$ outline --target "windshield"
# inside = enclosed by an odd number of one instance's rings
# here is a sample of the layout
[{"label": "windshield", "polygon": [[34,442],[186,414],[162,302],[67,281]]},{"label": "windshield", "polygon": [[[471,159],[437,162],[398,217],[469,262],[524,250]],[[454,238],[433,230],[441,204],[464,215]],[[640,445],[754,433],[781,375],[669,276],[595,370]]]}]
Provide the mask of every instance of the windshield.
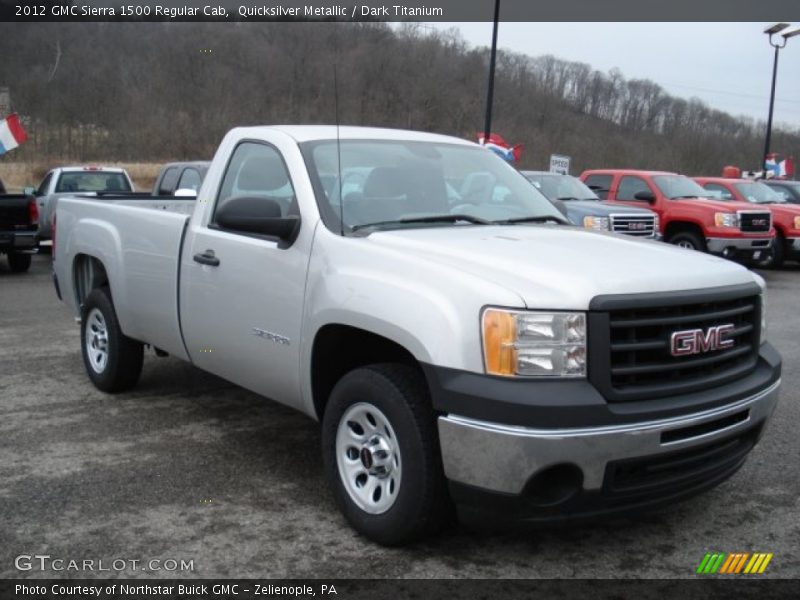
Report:
[{"label": "windshield", "polygon": [[[339,231],[341,218],[347,232],[371,227],[380,229],[441,226],[550,218],[563,223],[563,218],[554,206],[516,170],[492,152],[479,147],[433,142],[342,140],[338,151],[336,139],[301,144],[312,179],[316,179],[318,201],[324,222],[332,231]],[[338,157],[341,153],[341,171]]]},{"label": "windshield", "polygon": [[670,199],[687,198],[707,198],[711,196],[708,191],[692,180],[687,177],[680,175],[657,175],[652,178],[654,182],[664,196]]},{"label": "windshield", "polygon": [[132,191],[129,183],[123,173],[117,172],[83,171],[63,172],[56,187],[55,193],[76,192],[128,192]]},{"label": "windshield", "polygon": [[543,174],[523,172],[524,176],[551,201],[556,200],[568,201],[573,200],[599,200],[598,196],[587,186],[581,181],[573,176],[552,174]]},{"label": "windshield", "polygon": [[784,197],[765,184],[758,182],[743,182],[733,184],[736,188],[748,202],[757,203],[782,203],[786,201]]}]

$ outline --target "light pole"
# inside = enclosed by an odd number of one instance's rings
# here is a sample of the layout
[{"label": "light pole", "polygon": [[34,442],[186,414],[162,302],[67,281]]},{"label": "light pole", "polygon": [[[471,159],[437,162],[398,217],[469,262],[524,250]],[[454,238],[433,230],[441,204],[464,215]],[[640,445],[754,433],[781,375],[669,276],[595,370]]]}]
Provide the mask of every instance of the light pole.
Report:
[{"label": "light pole", "polygon": [[775,95],[777,71],[779,52],[785,46],[789,38],[800,34],[800,27],[791,30],[787,32],[781,33],[777,42],[773,42],[774,36],[784,31],[789,27],[789,23],[776,23],[764,31],[768,36],[770,45],[775,49],[769,109],[764,153],[762,159],[762,167],[765,179],[767,171],[767,158],[770,153],[770,148]]},{"label": "light pole", "polygon": [[489,73],[489,77],[487,89],[487,100],[484,133],[484,144],[488,143],[491,132],[491,128],[493,101],[494,79],[495,73],[496,53],[498,29],[500,0],[495,0],[493,24],[493,31],[492,44],[490,56]]}]

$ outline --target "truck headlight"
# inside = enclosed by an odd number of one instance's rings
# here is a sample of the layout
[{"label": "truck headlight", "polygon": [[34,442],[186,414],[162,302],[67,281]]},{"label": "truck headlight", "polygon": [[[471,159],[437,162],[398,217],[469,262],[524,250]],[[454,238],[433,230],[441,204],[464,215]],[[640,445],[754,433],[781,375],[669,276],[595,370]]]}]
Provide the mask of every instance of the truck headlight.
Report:
[{"label": "truck headlight", "polygon": [[800,216],[795,216],[794,219],[794,229],[800,229]]},{"label": "truck headlight", "polygon": [[482,318],[483,345],[485,369],[488,374],[510,376],[559,377],[586,377],[586,318],[584,313],[564,312],[543,312],[521,311],[491,308],[484,310]]},{"label": "truck headlight", "polygon": [[716,226],[721,227],[739,227],[739,221],[738,214],[734,213],[728,213],[717,212],[715,215],[715,222]]},{"label": "truck headlight", "polygon": [[584,228],[602,231],[608,231],[610,228],[610,222],[608,217],[586,216],[583,219],[583,226]]}]

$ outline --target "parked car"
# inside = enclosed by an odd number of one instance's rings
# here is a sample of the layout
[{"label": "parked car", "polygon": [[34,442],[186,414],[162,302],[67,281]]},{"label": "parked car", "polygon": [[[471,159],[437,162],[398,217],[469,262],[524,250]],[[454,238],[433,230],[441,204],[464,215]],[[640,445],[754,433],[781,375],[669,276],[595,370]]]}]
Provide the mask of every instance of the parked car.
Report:
[{"label": "parked car", "polygon": [[174,196],[179,191],[184,192],[179,195],[188,195],[187,191],[192,191],[196,194],[199,189],[211,163],[207,161],[195,161],[191,162],[176,162],[165,164],[161,169],[153,187],[152,196]]},{"label": "parked car", "polygon": [[4,194],[6,193],[6,189],[4,185],[2,180],[0,180],[0,194]]},{"label": "parked car", "polygon": [[768,207],[772,214],[776,237],[771,249],[759,262],[759,266],[770,268],[780,267],[786,259],[793,260],[800,260],[800,205],[786,202],[783,196],[764,183],[748,179],[734,179],[718,177],[695,177],[695,181],[709,191],[717,192],[722,200],[730,200]]},{"label": "parked car", "polygon": [[638,237],[654,239],[660,238],[657,214],[648,209],[636,207],[627,207],[623,209],[618,205],[602,202],[595,193],[576,177],[541,171],[520,171],[524,176],[566,215],[573,224],[578,226],[601,231],[610,231]]},{"label": "parked car", "polygon": [[35,199],[31,196],[23,194],[4,194],[5,188],[0,181],[0,236],[0,254],[6,254],[10,270],[16,273],[27,271],[31,264],[31,255],[37,251],[38,245],[38,211]]},{"label": "parked car", "polygon": [[709,198],[710,194],[690,178],[674,173],[654,171],[609,169],[584,171],[580,177],[582,181],[597,192],[599,197],[616,204],[627,206],[645,206],[658,213],[661,232],[665,241],[683,247],[726,257],[748,260],[761,258],[770,247],[775,236],[770,210],[766,209],[754,209],[751,204]]},{"label": "parked car", "polygon": [[783,197],[784,201],[796,204],[800,204],[800,181],[788,180],[765,180],[761,181]]},{"label": "parked car", "polygon": [[[80,320],[80,345],[88,378],[102,391],[119,392],[137,384],[145,343],[322,421],[322,462],[338,505],[351,524],[370,539],[389,545],[409,541],[445,523],[450,498],[465,519],[487,514],[500,519],[555,520],[612,515],[667,504],[715,486],[735,473],[760,437],[778,399],[782,359],[765,339],[763,278],[732,262],[659,244],[572,227],[528,181],[499,156],[469,141],[429,133],[356,127],[280,126],[235,128],[223,140],[196,200],[173,200],[184,212],[152,208],[164,199],[64,198],[58,205],[54,268],[58,294]],[[358,167],[367,175],[344,196],[321,182]],[[448,201],[447,182],[459,196]]]},{"label": "parked car", "polygon": [[26,192],[36,195],[39,212],[39,238],[46,241],[51,238],[52,217],[55,213],[55,207],[60,197],[67,195],[109,192],[113,193],[126,192],[131,192],[135,189],[128,174],[124,169],[98,166],[73,166],[53,169],[47,173],[37,189],[26,188]]}]

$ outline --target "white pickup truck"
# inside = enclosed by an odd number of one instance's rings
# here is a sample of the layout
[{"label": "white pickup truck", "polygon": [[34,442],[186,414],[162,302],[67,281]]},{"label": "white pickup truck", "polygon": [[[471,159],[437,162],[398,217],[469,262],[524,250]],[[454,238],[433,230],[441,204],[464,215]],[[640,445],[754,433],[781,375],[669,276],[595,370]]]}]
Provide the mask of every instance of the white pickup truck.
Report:
[{"label": "white pickup truck", "polygon": [[760,437],[778,399],[782,359],[765,338],[763,280],[739,265],[692,251],[568,226],[555,208],[509,164],[474,143],[434,134],[355,127],[283,126],[233,129],[220,145],[196,200],[64,198],[57,208],[55,258],[56,290],[80,321],[82,353],[89,377],[99,389],[114,393],[134,386],[141,372],[144,346],[180,358],[321,421],[324,468],[341,511],[358,531],[382,544],[400,544],[441,526],[454,504],[463,518],[495,517],[499,520],[556,521],[602,517],[667,504],[715,486],[736,472]]}]

